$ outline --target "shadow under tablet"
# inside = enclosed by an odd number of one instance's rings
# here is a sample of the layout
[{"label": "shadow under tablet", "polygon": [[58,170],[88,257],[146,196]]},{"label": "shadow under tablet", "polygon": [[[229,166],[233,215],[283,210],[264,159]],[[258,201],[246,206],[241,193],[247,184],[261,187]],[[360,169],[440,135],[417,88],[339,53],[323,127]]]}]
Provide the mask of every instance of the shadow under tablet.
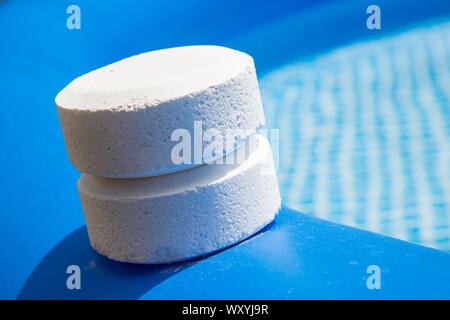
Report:
[{"label": "shadow under tablet", "polygon": [[[90,245],[86,226],[83,226],[70,234],[56,245],[43,259],[28,278],[17,299],[100,299],[137,299],[168,278],[189,267],[222,251],[226,248],[196,259],[168,264],[151,265],[124,263],[111,260],[97,253]],[[81,273],[81,289],[68,289],[66,282],[73,272],[66,273],[67,267],[71,265],[79,266]],[[275,222],[273,221],[261,230],[242,242],[262,233],[271,227]]]}]

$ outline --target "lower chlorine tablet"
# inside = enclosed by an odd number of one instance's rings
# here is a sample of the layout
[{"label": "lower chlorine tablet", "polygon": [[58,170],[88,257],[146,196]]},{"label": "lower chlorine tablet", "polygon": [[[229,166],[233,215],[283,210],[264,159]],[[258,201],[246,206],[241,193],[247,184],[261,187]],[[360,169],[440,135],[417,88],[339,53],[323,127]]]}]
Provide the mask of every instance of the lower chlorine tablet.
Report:
[{"label": "lower chlorine tablet", "polygon": [[[280,208],[281,202],[273,160],[269,144],[265,138],[256,135],[246,146],[248,156],[232,165],[214,163],[168,175],[137,179],[112,179],[83,174],[77,183],[86,221],[91,244],[95,250],[111,259],[126,262],[148,264],[169,263],[201,256],[225,248],[249,237],[271,222]],[[232,156],[237,158],[238,148]]]}]

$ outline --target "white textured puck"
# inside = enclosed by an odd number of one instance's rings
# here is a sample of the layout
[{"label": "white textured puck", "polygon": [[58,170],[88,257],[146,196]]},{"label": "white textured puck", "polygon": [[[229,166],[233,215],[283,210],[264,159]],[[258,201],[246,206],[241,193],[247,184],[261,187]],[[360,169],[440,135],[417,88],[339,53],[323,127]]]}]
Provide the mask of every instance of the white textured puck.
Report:
[{"label": "white textured puck", "polygon": [[[175,164],[171,158],[171,151],[178,141],[171,139],[175,129],[185,129],[191,134],[193,141],[195,122],[201,122],[202,130],[215,129],[224,136],[227,129],[239,132],[243,142],[265,123],[253,60],[249,55],[235,50],[217,46],[188,46],[154,51],[134,56],[114,63],[86,74],[74,80],[58,94],[55,100],[70,160],[80,172],[106,177],[126,178],[159,175],[183,170],[202,164],[197,159],[180,164]],[[199,137],[203,149],[208,142]],[[203,159],[206,163],[214,158]],[[222,157],[225,152],[214,157]]]},{"label": "white textured puck", "polygon": [[78,180],[78,188],[87,224],[90,241],[94,249],[112,259],[125,262],[149,264],[168,263],[192,258],[216,251],[234,244],[250,236],[261,229],[273,220],[280,207],[281,203],[270,147],[266,139],[257,134],[257,147],[243,163],[234,165],[211,164],[168,175],[138,179],[118,179],[102,178],[85,174]]}]

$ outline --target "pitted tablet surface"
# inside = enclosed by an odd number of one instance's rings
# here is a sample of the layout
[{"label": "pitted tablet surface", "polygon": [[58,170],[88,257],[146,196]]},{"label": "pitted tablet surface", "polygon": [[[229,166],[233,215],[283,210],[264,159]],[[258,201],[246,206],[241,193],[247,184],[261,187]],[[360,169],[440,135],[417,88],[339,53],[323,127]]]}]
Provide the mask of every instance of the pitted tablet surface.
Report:
[{"label": "pitted tablet surface", "polygon": [[190,46],[153,51],[128,58],[96,70],[77,78],[59,93],[55,100],[70,160],[79,171],[99,176],[120,178],[152,176],[174,172],[199,165],[193,162],[181,164],[174,164],[171,158],[171,150],[178,141],[171,141],[172,133],[177,129],[186,129],[194,136],[194,122],[201,122],[202,130],[215,129],[225,135],[226,130],[236,130],[241,136],[243,141],[265,123],[253,60],[245,53],[219,46]]}]

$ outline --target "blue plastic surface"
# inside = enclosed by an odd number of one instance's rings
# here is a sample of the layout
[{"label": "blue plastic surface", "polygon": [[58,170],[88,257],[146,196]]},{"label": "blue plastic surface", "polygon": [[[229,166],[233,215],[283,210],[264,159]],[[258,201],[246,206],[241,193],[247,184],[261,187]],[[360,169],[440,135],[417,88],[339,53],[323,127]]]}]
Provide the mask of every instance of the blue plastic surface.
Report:
[{"label": "blue plastic surface", "polygon": [[[332,223],[283,208],[274,222],[255,236],[233,247],[205,258],[176,264],[147,266],[115,262],[96,253],[90,246],[85,227],[80,228],[65,238],[52,249],[31,274],[18,298],[25,299],[239,299],[450,299],[450,254],[361,230]],[[64,270],[73,263],[81,267],[81,290],[68,290],[66,286],[67,275]],[[367,267],[376,264],[381,270],[381,289],[368,289],[366,282],[368,276]]]}]

